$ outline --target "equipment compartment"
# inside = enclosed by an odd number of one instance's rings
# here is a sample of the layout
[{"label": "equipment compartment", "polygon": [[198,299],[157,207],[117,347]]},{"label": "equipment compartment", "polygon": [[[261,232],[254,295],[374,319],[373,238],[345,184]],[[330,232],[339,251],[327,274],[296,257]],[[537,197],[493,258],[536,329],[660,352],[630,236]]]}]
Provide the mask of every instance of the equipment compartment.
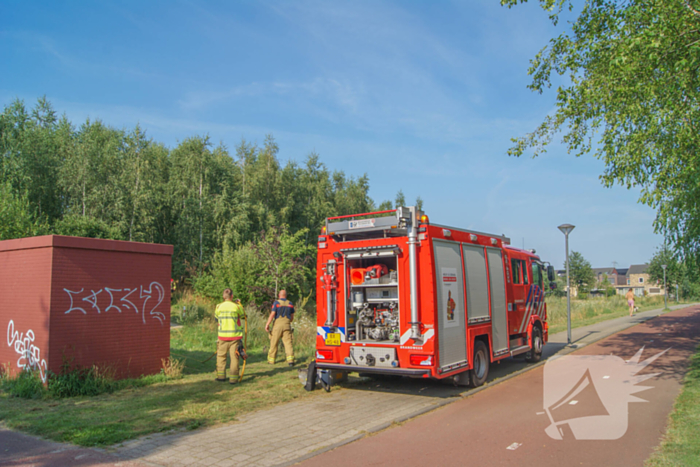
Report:
[{"label": "equipment compartment", "polygon": [[346,312],[347,336],[348,341],[367,342],[400,343],[400,322],[398,284],[397,259],[395,255],[387,257],[365,257],[347,260],[348,287]]},{"label": "equipment compartment", "polygon": [[394,368],[398,366],[397,354],[395,348],[369,347],[350,347],[350,365],[376,367]]}]

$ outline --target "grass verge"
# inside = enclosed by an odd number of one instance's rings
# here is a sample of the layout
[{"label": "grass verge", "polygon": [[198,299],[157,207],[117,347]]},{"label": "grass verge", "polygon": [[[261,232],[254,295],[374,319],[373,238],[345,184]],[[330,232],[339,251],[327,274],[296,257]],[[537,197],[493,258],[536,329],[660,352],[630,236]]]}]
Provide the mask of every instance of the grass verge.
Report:
[{"label": "grass verge", "polygon": [[86,446],[106,446],[148,434],[176,429],[191,429],[231,422],[243,414],[314,394],[305,392],[299,381],[296,368],[306,366],[312,357],[315,340],[315,324],[301,314],[295,321],[295,353],[298,365],[290,369],[284,362],[284,350],[279,351],[277,366],[267,365],[264,347],[269,341],[264,330],[264,318],[256,311],[249,314],[249,356],[243,382],[238,385],[214,382],[215,357],[202,363],[214,351],[216,339],[216,326],[206,313],[201,321],[188,324],[171,330],[171,355],[185,364],[179,379],[143,377],[144,385],[139,386],[141,378],[116,391],[95,396],[56,398],[47,393],[43,397],[30,399],[14,397],[6,390],[0,388],[0,418],[7,427],[55,440]]},{"label": "grass verge", "polygon": [[685,377],[682,390],[675,402],[673,411],[670,415],[667,433],[658,449],[645,463],[645,467],[688,466],[700,466],[700,410],[700,348],[699,346],[691,360],[690,367]]},{"label": "grass verge", "polygon": [[[628,316],[629,312],[626,300],[623,296],[615,296],[611,297],[589,298],[585,300],[571,299],[572,328],[581,327],[616,318]],[[549,333],[552,334],[567,330],[567,309],[566,298],[549,297],[546,299],[548,312]],[[635,302],[641,312],[664,307],[663,295],[653,297],[638,297]],[[673,301],[669,306],[677,305]]]}]

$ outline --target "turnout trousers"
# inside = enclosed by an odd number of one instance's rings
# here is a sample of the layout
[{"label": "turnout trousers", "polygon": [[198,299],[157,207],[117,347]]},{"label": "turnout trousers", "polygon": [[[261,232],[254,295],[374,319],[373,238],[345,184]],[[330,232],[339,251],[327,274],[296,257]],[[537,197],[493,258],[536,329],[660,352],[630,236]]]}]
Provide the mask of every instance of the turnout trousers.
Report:
[{"label": "turnout trousers", "polygon": [[234,381],[237,382],[239,375],[239,357],[236,353],[241,343],[241,340],[227,341],[219,340],[217,347],[217,362],[216,366],[217,372],[217,378],[222,379],[226,379],[226,372],[227,354],[230,354],[231,363],[229,377],[230,381]]},{"label": "turnout trousers", "polygon": [[291,322],[289,318],[277,318],[274,323],[271,335],[270,349],[268,355],[268,363],[274,364],[276,359],[280,338],[284,345],[287,363],[294,363],[293,343],[293,339],[291,326]]}]

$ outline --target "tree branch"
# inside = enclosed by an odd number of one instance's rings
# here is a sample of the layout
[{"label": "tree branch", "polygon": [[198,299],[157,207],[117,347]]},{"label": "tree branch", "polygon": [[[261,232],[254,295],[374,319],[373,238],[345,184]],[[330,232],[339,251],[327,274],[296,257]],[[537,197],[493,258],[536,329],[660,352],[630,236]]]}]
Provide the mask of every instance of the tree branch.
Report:
[{"label": "tree branch", "polygon": [[688,9],[695,15],[700,17],[700,11],[697,10],[692,7],[689,0],[685,0],[685,3]]}]

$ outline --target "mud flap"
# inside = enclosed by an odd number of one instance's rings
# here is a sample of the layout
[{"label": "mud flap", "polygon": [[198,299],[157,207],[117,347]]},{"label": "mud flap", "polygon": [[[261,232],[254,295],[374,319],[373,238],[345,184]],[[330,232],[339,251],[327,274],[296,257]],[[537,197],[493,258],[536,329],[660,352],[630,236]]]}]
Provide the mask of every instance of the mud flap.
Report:
[{"label": "mud flap", "polygon": [[308,367],[306,371],[306,380],[304,385],[305,391],[312,391],[315,389],[317,377],[317,373],[315,360],[310,362]]},{"label": "mud flap", "polygon": [[456,374],[458,375],[453,376],[453,384],[456,386],[470,386],[471,382],[471,373],[470,375],[471,370],[468,370],[463,372]]}]

